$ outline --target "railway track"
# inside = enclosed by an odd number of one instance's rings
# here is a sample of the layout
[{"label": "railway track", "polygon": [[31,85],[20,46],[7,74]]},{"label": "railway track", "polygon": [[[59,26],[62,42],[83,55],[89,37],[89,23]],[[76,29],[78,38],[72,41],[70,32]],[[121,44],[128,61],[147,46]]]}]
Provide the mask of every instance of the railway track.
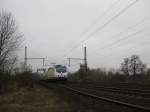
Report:
[{"label": "railway track", "polygon": [[80,82],[82,83],[76,82],[69,82],[69,84],[79,84],[83,85],[81,84],[86,85],[92,85],[90,84],[97,86],[101,86],[99,85],[106,87],[113,87],[127,89],[136,89],[145,90],[149,90],[150,92],[150,84],[146,84],[132,83],[126,83],[124,82],[120,83],[122,82],[118,83],[120,82],[116,83],[102,82],[93,82],[95,83],[91,82]]},{"label": "railway track", "polygon": [[73,94],[79,94],[81,95],[90,97],[96,99],[105,101],[111,103],[122,106],[124,106],[129,108],[138,110],[143,111],[148,111],[150,112],[150,108],[149,107],[141,106],[143,105],[138,105],[126,102],[124,102],[119,100],[113,99],[115,98],[110,98],[103,96],[101,96],[99,95],[97,90],[91,89],[80,87],[74,87],[63,84],[59,84],[53,83],[53,84],[45,82],[40,82],[40,84],[49,88],[50,86],[54,86],[58,88],[63,88],[73,92]]},{"label": "railway track", "polygon": [[128,89],[127,87],[125,88],[109,87],[103,86],[91,84],[82,85],[80,84],[68,84],[74,87],[78,86],[83,87],[87,89],[94,89],[98,91],[103,91],[112,92],[124,94],[133,95],[137,97],[140,96],[144,98],[150,98],[150,90],[146,90],[136,89]]}]

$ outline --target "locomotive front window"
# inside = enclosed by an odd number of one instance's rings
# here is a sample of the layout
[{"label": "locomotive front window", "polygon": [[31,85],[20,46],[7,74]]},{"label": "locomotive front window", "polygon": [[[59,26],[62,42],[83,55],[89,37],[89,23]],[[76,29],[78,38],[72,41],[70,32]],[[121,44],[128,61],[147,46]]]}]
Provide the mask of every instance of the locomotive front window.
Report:
[{"label": "locomotive front window", "polygon": [[61,73],[65,73],[66,71],[66,67],[58,67],[57,69],[56,67],[56,72]]}]

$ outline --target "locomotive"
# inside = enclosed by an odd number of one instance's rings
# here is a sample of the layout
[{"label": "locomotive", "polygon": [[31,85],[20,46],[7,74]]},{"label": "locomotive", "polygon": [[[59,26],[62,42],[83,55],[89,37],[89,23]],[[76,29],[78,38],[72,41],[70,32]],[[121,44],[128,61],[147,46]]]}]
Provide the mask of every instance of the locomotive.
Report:
[{"label": "locomotive", "polygon": [[48,68],[48,69],[45,73],[47,81],[48,80],[67,80],[68,76],[67,67],[62,65],[55,65],[52,67]]}]

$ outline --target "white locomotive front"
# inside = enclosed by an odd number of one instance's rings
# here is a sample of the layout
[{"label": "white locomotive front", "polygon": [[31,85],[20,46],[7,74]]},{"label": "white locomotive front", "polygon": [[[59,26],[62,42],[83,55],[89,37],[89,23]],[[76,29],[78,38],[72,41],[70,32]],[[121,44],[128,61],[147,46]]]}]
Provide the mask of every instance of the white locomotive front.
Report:
[{"label": "white locomotive front", "polygon": [[56,79],[63,80],[67,80],[68,76],[67,67],[62,65],[55,65],[54,67],[48,68],[48,71],[46,73],[47,79],[51,79],[49,80]]}]

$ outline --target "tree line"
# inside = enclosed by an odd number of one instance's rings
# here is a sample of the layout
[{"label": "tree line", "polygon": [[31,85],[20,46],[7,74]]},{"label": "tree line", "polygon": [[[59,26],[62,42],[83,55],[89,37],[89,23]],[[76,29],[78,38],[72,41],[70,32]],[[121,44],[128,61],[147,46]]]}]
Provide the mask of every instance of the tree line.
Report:
[{"label": "tree line", "polygon": [[113,69],[107,70],[105,68],[101,68],[91,69],[89,68],[87,72],[85,72],[81,69],[74,73],[70,73],[69,76],[69,80],[72,81],[94,81],[111,82],[129,82],[146,83],[150,83],[150,69],[148,68],[147,67],[145,63],[143,63],[139,56],[135,55],[133,55],[131,56],[123,59],[123,60],[120,65],[120,68],[116,70],[117,69]]}]

